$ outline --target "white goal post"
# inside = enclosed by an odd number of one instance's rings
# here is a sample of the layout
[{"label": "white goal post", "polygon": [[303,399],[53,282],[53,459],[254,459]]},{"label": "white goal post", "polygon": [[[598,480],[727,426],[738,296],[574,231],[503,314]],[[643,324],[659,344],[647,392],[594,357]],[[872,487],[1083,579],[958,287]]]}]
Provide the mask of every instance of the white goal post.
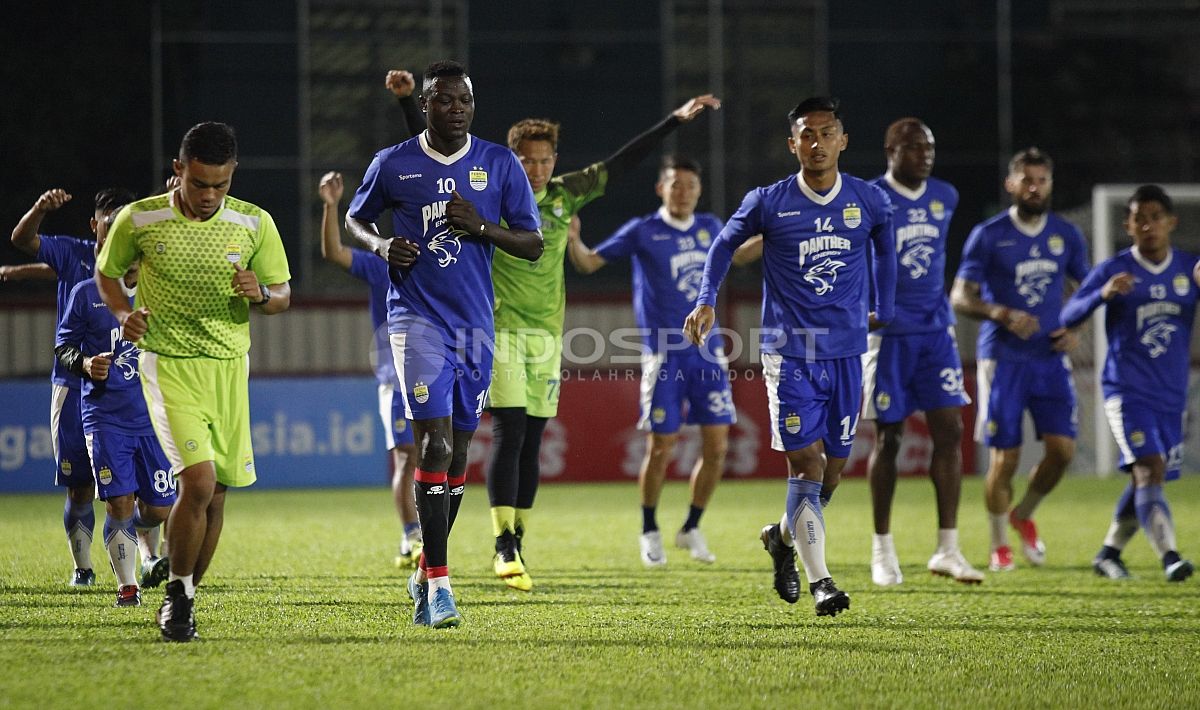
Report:
[{"label": "white goal post", "polygon": [[[1141,184],[1098,184],[1092,188],[1092,240],[1093,262],[1097,264],[1125,248],[1129,241],[1122,225],[1126,202]],[[1107,345],[1106,335],[1104,331],[1103,308],[1093,314],[1092,325],[1093,420],[1096,470],[1100,477],[1111,476],[1115,470],[1115,445],[1104,412],[1100,381]],[[1195,253],[1200,253],[1200,184],[1191,183],[1175,184],[1155,183],[1162,187],[1174,202],[1180,223],[1172,239],[1173,246]],[[1197,352],[1195,337],[1192,346],[1193,358]]]}]

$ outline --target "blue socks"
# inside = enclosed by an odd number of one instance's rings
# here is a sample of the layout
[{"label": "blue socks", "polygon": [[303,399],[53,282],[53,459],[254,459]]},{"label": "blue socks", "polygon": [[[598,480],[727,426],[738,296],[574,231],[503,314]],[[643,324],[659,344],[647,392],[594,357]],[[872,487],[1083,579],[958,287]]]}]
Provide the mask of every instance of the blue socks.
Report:
[{"label": "blue socks", "polygon": [[1167,555],[1176,551],[1176,542],[1173,521],[1160,484],[1136,488],[1134,494],[1134,502],[1138,520],[1156,555],[1164,561],[1164,565],[1169,564],[1166,560]]}]

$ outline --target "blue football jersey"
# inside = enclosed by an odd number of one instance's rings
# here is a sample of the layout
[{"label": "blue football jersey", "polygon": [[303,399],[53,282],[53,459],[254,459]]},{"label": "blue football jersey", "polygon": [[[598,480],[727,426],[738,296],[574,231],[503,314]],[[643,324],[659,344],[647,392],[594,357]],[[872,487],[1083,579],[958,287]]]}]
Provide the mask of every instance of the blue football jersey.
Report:
[{"label": "blue football jersey", "polygon": [[[748,193],[717,239],[706,263],[699,303],[714,306],[718,287],[726,274],[735,249],[752,235],[763,234],[763,291],[761,348],[764,352],[796,357],[832,359],[859,355],[867,350],[869,274],[874,277],[875,313],[882,322],[893,319],[896,266],[891,202],[880,188],[842,172],[830,192],[818,195],[797,175]],[[869,268],[868,255],[873,253],[873,268]]]},{"label": "blue football jersey", "polygon": [[360,249],[351,248],[351,263],[349,271],[353,276],[367,283],[369,287],[368,300],[373,330],[373,347],[372,362],[377,381],[381,384],[399,386],[388,336],[387,319],[387,300],[391,282],[387,262],[375,255]]},{"label": "blue football jersey", "polygon": [[895,209],[893,218],[896,238],[896,254],[898,262],[895,301],[895,316],[889,325],[879,330],[879,334],[904,334],[943,331],[955,322],[945,287],[946,248],[948,228],[959,199],[957,190],[945,181],[929,177],[918,190],[912,190],[897,182],[888,173],[871,181],[888,195]]},{"label": "blue football jersey", "polygon": [[141,386],[139,364],[140,349],[120,337],[121,326],[103,302],[94,278],[78,284],[69,296],[67,308],[57,333],[56,345],[68,344],[78,347],[86,357],[108,352],[113,354],[107,380],[95,382],[82,376],[82,419],[84,432],[109,431],[130,435],[154,435]]},{"label": "blue football jersey", "polygon": [[[40,244],[36,259],[55,269],[57,276],[56,325],[61,323],[71,293],[77,284],[93,277],[95,265],[95,241],[65,236],[52,236],[40,235]],[[65,370],[55,359],[52,369],[51,379],[52,383],[77,389],[81,386],[79,377]]]},{"label": "blue football jersey", "polygon": [[[661,207],[656,213],[630,220],[596,248],[596,252],[608,262],[631,257],[633,270],[633,300],[636,322],[641,330],[642,340],[647,352],[679,352],[693,346],[687,344],[682,332],[683,324],[698,298],[708,251],[724,225],[714,214],[696,213],[688,223],[679,223]],[[708,348],[720,340],[712,337],[707,343]]]},{"label": "blue football jersey", "polygon": [[388,302],[390,331],[399,332],[407,319],[418,318],[439,329],[447,346],[493,337],[493,290],[491,278],[492,245],[486,240],[452,231],[444,212],[454,190],[471,202],[482,219],[495,223],[503,220],[510,228],[534,231],[540,228],[540,215],[528,181],[515,155],[506,147],[468,135],[465,145],[452,156],[444,156],[429,146],[425,133],[376,154],[350,205],[348,216],[374,222],[384,210],[392,210],[394,234],[420,244],[421,252],[412,267],[390,271],[391,287]]},{"label": "blue football jersey", "polygon": [[1031,229],[1017,225],[1015,207],[978,224],[969,235],[957,277],[980,284],[982,300],[1027,312],[1039,319],[1041,329],[1027,340],[1023,340],[994,321],[986,320],[981,323],[977,344],[977,358],[1023,360],[1054,355],[1049,334],[1060,327],[1060,311],[1064,303],[1068,277],[1082,283],[1088,271],[1087,248],[1081,232],[1077,227],[1051,212],[1047,213],[1039,225]]},{"label": "blue football jersey", "polygon": [[[1164,263],[1154,264],[1143,258],[1133,249],[1127,249],[1097,266],[1085,279],[1062,311],[1062,323],[1072,327],[1081,323],[1099,306],[1105,305],[1105,327],[1108,340],[1107,354],[1102,375],[1102,388],[1105,399],[1119,394],[1125,402],[1169,413],[1180,413],[1186,410],[1191,338],[1197,300],[1200,295],[1192,275],[1197,262],[1197,256],[1174,249]],[[1134,275],[1134,290],[1127,295],[1116,294],[1106,304],[1101,297],[1101,291],[1110,278],[1122,272]]]}]

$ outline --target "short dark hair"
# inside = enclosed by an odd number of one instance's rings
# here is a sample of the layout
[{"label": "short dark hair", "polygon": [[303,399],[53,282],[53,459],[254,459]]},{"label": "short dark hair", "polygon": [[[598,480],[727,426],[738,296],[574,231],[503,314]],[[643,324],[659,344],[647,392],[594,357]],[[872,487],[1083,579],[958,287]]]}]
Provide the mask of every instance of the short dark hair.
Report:
[{"label": "short dark hair", "polygon": [[1054,168],[1053,161],[1049,155],[1035,146],[1031,146],[1017,152],[1010,161],[1009,166],[1009,175],[1021,171],[1026,165],[1037,165],[1046,167],[1052,173]]},{"label": "short dark hair", "polygon": [[669,154],[664,156],[661,162],[659,172],[660,179],[668,169],[683,170],[687,170],[692,172],[699,176],[702,174],[702,167],[700,163],[691,157],[680,154]]},{"label": "short dark hair", "polygon": [[840,100],[834,97],[822,96],[816,96],[805,99],[795,106],[788,114],[789,124],[793,124],[804,115],[815,112],[831,112],[837,120],[841,121],[842,117],[840,113]]},{"label": "short dark hair", "polygon": [[885,137],[885,149],[889,149],[898,144],[905,134],[912,130],[924,131],[929,130],[927,125],[921,120],[915,117],[903,117],[890,124],[886,130]]},{"label": "short dark hair", "polygon": [[423,75],[422,96],[426,95],[431,92],[434,81],[439,78],[454,77],[462,78],[470,86],[470,81],[465,66],[458,62],[451,60],[440,60],[429,65]]},{"label": "short dark hair", "polygon": [[1167,213],[1174,214],[1173,201],[1167,194],[1163,188],[1157,185],[1151,184],[1147,184],[1137,188],[1126,204],[1126,208],[1125,213],[1127,217],[1130,214],[1132,205],[1135,203],[1158,202]]},{"label": "short dark hair", "polygon": [[125,188],[117,187],[104,188],[95,194],[95,211],[107,214],[118,210],[124,206],[136,200],[136,196],[132,191]]},{"label": "short dark hair", "polygon": [[237,143],[234,129],[227,124],[216,122],[204,122],[196,125],[187,131],[181,143],[179,157],[180,161],[196,160],[207,165],[223,165],[237,160]]}]

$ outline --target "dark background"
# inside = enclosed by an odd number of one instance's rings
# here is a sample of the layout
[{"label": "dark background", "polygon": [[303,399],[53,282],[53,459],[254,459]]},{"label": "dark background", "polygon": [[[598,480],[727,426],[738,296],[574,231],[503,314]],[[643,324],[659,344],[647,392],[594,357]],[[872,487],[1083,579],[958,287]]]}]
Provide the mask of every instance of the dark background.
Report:
[{"label": "dark background", "polygon": [[[373,151],[406,137],[398,108],[382,84],[387,68],[421,70],[432,58],[465,56],[475,83],[478,109],[473,134],[502,143],[509,124],[528,115],[561,120],[560,173],[602,158],[693,94],[719,87],[726,107],[682,129],[671,145],[722,169],[708,172],[701,207],[727,217],[747,190],[779,179],[797,167],[785,147],[787,110],[806,95],[829,92],[842,98],[850,144],[841,168],[867,178],[883,171],[882,131],[896,117],[916,114],[931,126],[938,141],[936,175],[957,185],[963,198],[952,228],[952,243],[959,246],[972,225],[1007,204],[999,188],[1005,157],[1013,149],[1036,143],[1056,158],[1056,207],[1085,206],[1096,182],[1200,181],[1200,9],[1185,0],[1157,2],[1149,9],[1113,2],[1013,2],[1009,24],[1002,21],[1005,4],[993,2],[616,2],[237,2],[221,0],[202,3],[27,4],[0,29],[5,100],[0,136],[4,150],[0,221],[13,226],[43,190],[61,186],[76,196],[67,208],[45,220],[43,232],[85,235],[95,190],[123,184],[144,195],[160,186],[183,131],[200,120],[223,120],[237,127],[242,155],[233,193],[271,210],[284,235],[300,296],[362,295],[354,281],[318,263],[316,180],[325,169],[340,169],[353,191]],[[585,239],[594,245],[627,218],[655,210],[653,158],[583,213]],[[567,271],[572,291],[625,291],[629,283],[624,265],[585,279]],[[10,301],[30,290],[28,284],[2,284],[0,298]],[[0,264],[26,261],[3,240]],[[753,288],[753,274],[741,274],[741,286]]]}]

